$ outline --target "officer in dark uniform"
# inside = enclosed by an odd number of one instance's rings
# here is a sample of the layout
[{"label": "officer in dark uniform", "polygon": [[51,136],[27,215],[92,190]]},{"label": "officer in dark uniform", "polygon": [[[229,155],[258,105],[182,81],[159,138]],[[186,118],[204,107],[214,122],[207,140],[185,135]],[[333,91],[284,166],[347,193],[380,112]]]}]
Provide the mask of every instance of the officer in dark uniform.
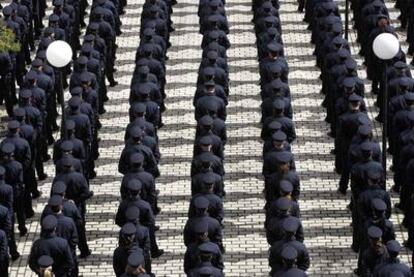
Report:
[{"label": "officer in dark uniform", "polygon": [[284,180],[280,182],[280,183],[276,191],[274,191],[272,195],[267,196],[265,207],[266,213],[266,219],[269,219],[278,215],[279,211],[277,207],[280,200],[278,199],[285,198],[290,200],[291,206],[289,210],[289,214],[295,217],[300,218],[300,210],[298,202],[292,197],[293,186],[288,180]]},{"label": "officer in dark uniform", "polygon": [[121,229],[119,233],[119,246],[114,250],[113,259],[113,268],[116,276],[119,277],[124,273],[127,266],[127,260],[130,254],[137,252],[143,255],[143,250],[139,247],[135,238],[136,233],[136,229],[133,224],[125,224]]},{"label": "officer in dark uniform", "polygon": [[204,167],[203,164],[205,163],[209,163],[212,170],[220,176],[224,176],[224,168],[222,159],[214,154],[212,150],[212,139],[207,136],[203,136],[198,142],[200,146],[201,150],[201,154],[194,156],[191,167],[191,177],[202,171]]},{"label": "officer in dark uniform", "polygon": [[375,226],[371,226],[368,230],[368,235],[370,242],[369,248],[363,250],[359,252],[358,263],[358,268],[353,272],[360,276],[370,276],[374,271],[376,267],[381,265],[386,262],[389,256],[387,249],[383,244],[381,240],[382,234],[383,236],[381,229]]},{"label": "officer in dark uniform", "polygon": [[200,234],[196,232],[198,224],[206,224],[208,227],[208,236],[211,241],[219,246],[220,250],[224,253],[224,247],[222,241],[222,228],[219,222],[215,219],[209,216],[207,212],[209,205],[209,200],[204,197],[197,197],[194,202],[195,213],[194,216],[188,219],[184,228],[183,235],[184,233],[184,242],[187,247],[192,243],[197,242],[198,238]]},{"label": "officer in dark uniform", "polygon": [[144,157],[144,170],[152,174],[156,178],[160,176],[160,175],[156,161],[151,149],[146,146],[142,143],[143,133],[142,129],[138,127],[133,127],[130,131],[131,139],[130,144],[125,146],[121,154],[118,167],[118,171],[123,174],[127,174],[131,155],[135,153],[141,153]]},{"label": "officer in dark uniform", "polygon": [[0,53],[0,104],[5,104],[7,113],[9,117],[13,114],[13,107],[17,102],[15,88],[13,81],[14,80],[13,73],[13,66],[10,54],[6,52]]},{"label": "officer in dark uniform", "polygon": [[290,246],[286,246],[282,251],[280,255],[281,255],[283,266],[280,270],[274,272],[273,277],[280,276],[292,276],[299,277],[308,276],[303,271],[297,268],[296,267],[296,260],[298,256],[298,253],[296,249]]},{"label": "officer in dark uniform", "polygon": [[34,242],[32,246],[28,261],[30,269],[38,274],[39,268],[37,261],[42,255],[47,255],[53,258],[54,261],[53,266],[53,272],[59,276],[70,275],[75,266],[75,263],[68,242],[63,238],[58,237],[55,233],[58,222],[55,216],[49,215],[44,218],[41,223],[42,231],[39,239]]},{"label": "officer in dark uniform", "polygon": [[141,103],[136,103],[130,107],[130,118],[131,122],[127,125],[124,138],[125,142],[130,138],[132,129],[134,129],[138,127],[148,135],[153,137],[158,141],[157,133],[157,129],[156,128],[152,123],[147,121],[145,117],[146,113],[146,108],[145,104]]},{"label": "officer in dark uniform", "polygon": [[126,214],[127,209],[132,206],[136,206],[140,211],[140,222],[148,228],[151,242],[151,257],[156,258],[164,254],[164,250],[158,248],[156,241],[155,234],[155,217],[152,211],[150,204],[146,201],[141,199],[140,194],[141,189],[142,191],[142,184],[137,180],[131,180],[127,186],[129,193],[129,198],[122,201],[119,206],[116,216],[115,221],[118,226],[122,226],[127,223]]},{"label": "officer in dark uniform", "polygon": [[216,173],[211,169],[210,163],[206,162],[208,163],[203,164],[201,171],[193,176],[191,182],[191,186],[192,196],[196,195],[197,193],[201,193],[205,188],[208,182],[209,183],[213,184],[213,191],[217,196],[222,197],[225,195],[223,179],[223,177]]},{"label": "officer in dark uniform", "polygon": [[[78,245],[80,252],[79,258],[84,258],[90,255],[91,252],[88,246],[86,236],[85,223],[79,210],[75,204],[72,200],[66,198],[66,190],[67,188],[64,182],[58,181],[53,183],[51,191],[51,196],[58,195],[62,197],[62,213],[66,216],[71,218],[75,223],[78,235]],[[41,217],[42,219],[46,216],[53,213],[50,206],[48,204],[44,210]]]},{"label": "officer in dark uniform", "polygon": [[3,276],[7,277],[9,276],[8,272],[9,262],[8,245],[8,241],[6,233],[2,230],[0,230],[0,275]]},{"label": "officer in dark uniform", "polygon": [[208,225],[202,222],[194,226],[194,230],[197,235],[198,233],[197,241],[189,245],[188,246],[184,258],[184,272],[188,274],[190,270],[198,266],[200,262],[199,255],[203,252],[213,255],[211,261],[213,266],[221,270],[222,271],[224,269],[223,258],[221,251],[217,244],[211,242],[208,236]]},{"label": "officer in dark uniform", "polygon": [[10,253],[11,257],[13,261],[20,257],[20,253],[17,251],[17,247],[15,239],[14,226],[15,217],[14,216],[14,208],[13,189],[10,185],[5,182],[5,178],[6,170],[3,166],[0,166],[0,204],[8,209],[8,216],[10,217],[11,227],[8,233],[7,230],[3,230],[6,232],[8,242],[7,243],[8,246],[7,253],[11,252]]},{"label": "officer in dark uniform", "polygon": [[46,255],[41,255],[37,261],[38,269],[37,273],[42,277],[50,276],[53,274],[53,270],[52,267],[54,262],[52,258],[50,256]]},{"label": "officer in dark uniform", "polygon": [[302,243],[296,240],[295,235],[299,227],[298,222],[292,218],[291,218],[284,221],[282,227],[285,234],[283,239],[275,242],[269,250],[269,265],[272,269],[269,275],[273,275],[273,273],[283,268],[283,264],[282,251],[287,247],[291,247],[295,249],[298,254],[296,260],[298,269],[305,271],[309,268],[310,262],[309,254],[306,246]]},{"label": "officer in dark uniform", "polygon": [[218,268],[214,266],[212,261],[213,257],[213,252],[211,252],[215,249],[211,246],[209,245],[202,245],[198,246],[201,247],[199,255],[200,262],[197,266],[190,270],[187,276],[195,277],[196,276],[206,276],[223,277],[224,275],[222,271]]},{"label": "officer in dark uniform", "polygon": [[[128,223],[124,224],[121,229],[127,230],[128,229],[132,229],[131,226],[135,227],[135,235],[134,239],[142,250],[145,260],[145,268],[147,272],[151,273],[151,258],[150,254],[151,246],[151,241],[148,228],[144,226],[139,222],[140,214],[140,210],[136,206],[132,206],[127,209],[125,214],[126,220],[127,218]],[[127,233],[127,231],[124,232]]]},{"label": "officer in dark uniform", "polygon": [[120,275],[122,277],[130,277],[134,276],[143,277],[150,277],[150,275],[146,273],[145,269],[144,268],[145,260],[144,262],[144,257],[141,253],[137,252],[133,252],[128,256],[126,269],[124,274]]},{"label": "officer in dark uniform", "polygon": [[134,180],[139,180],[142,185],[141,195],[142,199],[148,202],[151,206],[154,214],[158,214],[160,210],[157,205],[157,194],[154,177],[143,169],[144,157],[141,153],[135,153],[131,155],[129,164],[130,166],[127,173],[124,176],[121,183],[121,188],[120,190],[122,199],[127,199],[129,196],[127,188],[129,181]]},{"label": "officer in dark uniform", "polygon": [[389,257],[385,262],[384,264],[379,266],[374,270],[373,275],[374,276],[393,276],[398,272],[402,274],[402,276],[412,276],[412,272],[408,266],[400,262],[398,258],[401,248],[401,246],[398,241],[394,240],[391,240],[386,243],[386,246],[388,251]]},{"label": "officer in dark uniform", "polygon": [[209,115],[205,115],[198,120],[197,125],[196,133],[196,137],[198,137],[202,134],[211,132],[220,137],[221,141],[222,141],[223,145],[225,145],[227,140],[227,135],[225,122],[223,120],[216,117],[214,119],[213,117]]},{"label": "officer in dark uniform", "polygon": [[27,233],[27,229],[25,225],[26,216],[25,213],[25,185],[23,181],[23,168],[21,164],[14,159],[14,153],[15,149],[14,144],[6,143],[1,146],[1,158],[0,163],[6,170],[5,178],[4,179],[6,183],[12,186],[13,190],[13,194],[14,212],[16,213],[18,224],[18,228],[22,237]]}]

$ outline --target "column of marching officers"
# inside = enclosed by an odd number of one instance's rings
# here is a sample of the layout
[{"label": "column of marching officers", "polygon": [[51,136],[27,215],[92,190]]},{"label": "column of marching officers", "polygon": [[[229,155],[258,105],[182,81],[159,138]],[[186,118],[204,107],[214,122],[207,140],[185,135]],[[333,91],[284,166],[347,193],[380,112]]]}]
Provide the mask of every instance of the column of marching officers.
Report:
[{"label": "column of marching officers", "polygon": [[[338,192],[345,196],[350,183],[351,193],[351,201],[349,206],[352,216],[353,239],[351,248],[358,254],[358,263],[354,272],[360,276],[411,276],[410,268],[399,261],[398,256],[402,246],[396,239],[393,223],[389,219],[391,215],[391,205],[390,196],[386,190],[385,174],[382,162],[382,154],[380,146],[373,136],[373,125],[367,114],[367,108],[364,99],[364,82],[357,75],[358,66],[351,54],[349,44],[343,37],[343,26],[336,1],[307,1],[305,19],[312,33],[311,41],[315,46],[316,65],[321,69],[322,93],[325,97],[322,105],[327,109],[326,121],[330,124],[330,132],[327,134],[335,139],[335,147],[332,152],[335,156],[335,171],[341,175]],[[411,171],[413,154],[410,150],[413,144],[414,93],[411,92],[414,84],[408,67],[405,63],[405,55],[401,50],[394,59],[388,61],[388,77],[389,99],[383,99],[383,91],[379,87],[384,66],[374,54],[372,48],[373,41],[377,35],[384,32],[395,33],[389,22],[387,9],[382,1],[352,1],[357,39],[362,44],[360,53],[365,59],[368,79],[372,80],[372,92],[377,95],[376,105],[381,108],[376,120],[383,122],[383,101],[387,101],[389,108],[388,119],[390,123],[388,135],[389,143],[389,152],[393,154],[393,165],[395,185],[393,189],[401,192],[398,207],[403,210],[405,217],[403,223],[408,228],[409,238],[405,245],[412,248],[412,216],[413,196]]]},{"label": "column of marching officers", "polygon": [[[77,247],[80,252],[79,258],[85,258],[91,254],[87,242],[85,226],[86,201],[94,195],[89,188],[89,181],[95,177],[94,162],[99,156],[98,131],[101,127],[98,115],[105,112],[104,102],[108,100],[106,88],[106,78],[111,86],[118,84],[113,78],[117,35],[121,34],[119,14],[123,13],[125,2],[99,0],[92,3],[88,26],[83,21],[86,11],[87,1],[72,1],[54,0],[52,12],[45,21],[48,26],[43,26],[42,21],[45,16],[46,4],[41,1],[14,1],[3,8],[4,21],[5,27],[12,30],[21,47],[18,52],[4,52],[0,53],[1,69],[1,101],[5,104],[10,120],[7,124],[7,133],[0,143],[0,275],[8,277],[9,253],[13,262],[21,256],[17,248],[14,229],[16,220],[21,237],[27,234],[26,220],[34,216],[32,200],[39,197],[38,182],[44,180],[48,177],[44,172],[43,163],[52,158],[48,153],[48,146],[53,144],[53,162],[55,166],[55,173],[48,203],[42,212],[40,238],[34,242],[28,259],[29,267],[40,276],[78,276]],[[70,65],[60,70],[51,66],[46,59],[46,49],[54,40],[63,40],[71,44],[75,60],[73,70]],[[71,96],[64,110],[66,120],[61,127],[61,138],[55,142],[53,135],[59,128],[56,122],[58,115],[57,104],[65,100],[60,98],[62,89],[69,88]],[[82,27],[87,27],[82,45],[79,39]],[[35,40],[38,40],[38,48],[34,48]],[[35,51],[32,61],[30,50]]]},{"label": "column of marching officers", "polygon": [[198,8],[199,23],[200,27],[199,32],[203,36],[201,44],[202,52],[202,57],[198,72],[196,89],[193,100],[195,118],[197,122],[191,170],[191,197],[188,214],[188,219],[185,225],[183,233],[186,250],[184,258],[184,271],[187,276],[224,276],[223,271],[224,267],[223,256],[225,249],[223,243],[224,214],[223,201],[225,194],[223,178],[225,174],[224,167],[224,148],[227,140],[226,129],[226,107],[228,103],[229,89],[227,50],[231,45],[227,37],[229,30],[224,0],[200,0]]},{"label": "column of marching officers", "polygon": [[295,141],[296,137],[291,100],[291,94],[288,82],[289,69],[284,54],[282,34],[282,23],[279,17],[279,1],[253,1],[254,19],[259,65],[261,95],[262,128],[261,137],[264,142],[263,147],[263,175],[265,182],[264,192],[266,203],[264,208],[266,216],[265,225],[267,242],[270,244],[269,255],[270,276],[307,276],[305,272],[310,266],[309,252],[304,244],[304,233],[300,218],[300,211],[298,202],[300,194],[300,179],[296,169],[291,144]]}]

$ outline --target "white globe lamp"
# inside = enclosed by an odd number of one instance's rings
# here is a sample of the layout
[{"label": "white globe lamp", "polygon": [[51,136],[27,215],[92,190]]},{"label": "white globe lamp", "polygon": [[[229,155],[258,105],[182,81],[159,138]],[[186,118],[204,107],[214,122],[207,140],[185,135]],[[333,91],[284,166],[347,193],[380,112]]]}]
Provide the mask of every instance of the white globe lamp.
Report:
[{"label": "white globe lamp", "polygon": [[374,53],[379,59],[384,60],[388,60],[393,58],[396,56],[400,49],[400,45],[398,40],[393,34],[387,33],[382,33],[375,38],[373,42],[373,51]]},{"label": "white globe lamp", "polygon": [[53,66],[59,68],[64,67],[70,63],[73,54],[71,46],[66,42],[61,40],[58,40],[51,43],[46,50],[46,57],[48,62]]}]

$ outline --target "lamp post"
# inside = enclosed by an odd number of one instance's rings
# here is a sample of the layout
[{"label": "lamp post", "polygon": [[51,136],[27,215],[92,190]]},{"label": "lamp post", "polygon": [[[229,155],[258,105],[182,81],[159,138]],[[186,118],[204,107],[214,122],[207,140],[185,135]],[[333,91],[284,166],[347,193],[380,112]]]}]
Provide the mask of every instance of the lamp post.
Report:
[{"label": "lamp post", "polygon": [[374,39],[372,47],[374,53],[376,57],[383,61],[383,73],[381,85],[382,88],[381,91],[383,94],[383,119],[382,146],[382,160],[384,171],[385,181],[387,175],[386,150],[387,152],[386,146],[388,123],[388,92],[387,69],[387,61],[388,61],[396,56],[400,50],[400,45],[398,39],[393,34],[389,33],[381,33]]},{"label": "lamp post", "polygon": [[345,39],[348,40],[349,26],[349,0],[345,0]]},{"label": "lamp post", "polygon": [[65,106],[64,101],[64,93],[62,79],[64,76],[62,70],[63,67],[67,66],[70,62],[72,58],[72,49],[70,45],[64,41],[58,40],[51,43],[46,50],[46,56],[47,60],[53,67],[57,68],[59,75],[59,96],[61,105],[62,115],[61,113],[62,118],[61,125],[61,132],[66,140],[66,127],[65,129],[66,118],[64,110]]}]

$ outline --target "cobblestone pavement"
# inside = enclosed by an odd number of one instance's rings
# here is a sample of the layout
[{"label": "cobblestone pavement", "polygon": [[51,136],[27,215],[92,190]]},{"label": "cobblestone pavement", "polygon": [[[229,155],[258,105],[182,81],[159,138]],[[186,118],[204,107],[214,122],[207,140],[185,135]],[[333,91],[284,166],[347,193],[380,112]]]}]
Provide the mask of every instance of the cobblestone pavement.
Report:
[{"label": "cobblestone pavement", "polygon": [[[292,0],[283,1],[280,10],[285,50],[291,73],[289,77],[298,139],[293,146],[302,183],[301,205],[306,242],[311,254],[310,276],[350,276],[356,262],[357,255],[350,250],[351,240],[350,215],[346,207],[349,199],[336,195],[338,177],[333,170],[333,156],[329,154],[334,142],[326,134],[328,130],[324,121],[325,111],[320,105],[323,98],[320,93],[319,69],[314,67],[313,46],[309,44],[310,34],[302,20],[303,15],[296,12],[296,2]],[[230,94],[228,110],[228,143],[225,150],[226,190],[224,243],[227,251],[225,255],[226,276],[267,276],[269,269],[267,263],[268,248],[263,229],[264,216],[263,207],[261,167],[260,114],[259,78],[252,22],[251,0],[228,0],[226,6],[230,29],[229,38],[233,47],[228,51],[230,71]],[[153,262],[153,269],[157,276],[183,276],[182,266],[185,249],[182,237],[182,230],[186,221],[190,192],[190,169],[195,129],[194,110],[192,102],[201,54],[200,44],[202,37],[198,33],[197,0],[178,0],[172,19],[176,30],[171,37],[172,46],[168,53],[166,98],[167,111],[164,115],[165,126],[159,133],[161,154],[161,177],[156,181],[160,194],[159,202],[162,210],[156,221],[162,228],[157,234],[160,247],[166,250],[166,254]],[[117,73],[118,86],[109,90],[110,101],[106,105],[107,113],[102,116],[101,144],[100,157],[97,163],[98,177],[90,184],[96,195],[88,202],[87,225],[87,235],[93,254],[85,260],[80,260],[80,272],[85,276],[112,276],[112,254],[116,245],[118,228],[113,221],[119,201],[119,188],[121,177],[117,172],[117,164],[123,145],[124,129],[128,122],[128,94],[134,63],[135,51],[139,41],[138,31],[143,0],[129,0],[126,14],[122,16],[124,33],[118,38]],[[33,276],[26,264],[31,245],[41,231],[38,221],[50,189],[51,181],[50,177],[40,186],[43,196],[34,203],[36,215],[29,225],[29,235],[19,239],[18,248],[23,257],[11,265],[11,276]],[[394,212],[392,219],[398,230],[398,239],[402,242],[405,235],[399,226],[400,219]],[[371,94],[367,93],[371,119],[376,115]],[[53,177],[54,169],[49,161],[46,171]],[[357,45],[353,44],[352,54],[358,53]],[[364,68],[360,69],[360,77],[365,77]],[[403,255],[404,262],[409,262],[408,255]],[[380,135],[380,126],[376,125],[377,135]],[[351,32],[351,41],[356,36]],[[362,64],[361,60],[357,57],[358,64]]]}]

